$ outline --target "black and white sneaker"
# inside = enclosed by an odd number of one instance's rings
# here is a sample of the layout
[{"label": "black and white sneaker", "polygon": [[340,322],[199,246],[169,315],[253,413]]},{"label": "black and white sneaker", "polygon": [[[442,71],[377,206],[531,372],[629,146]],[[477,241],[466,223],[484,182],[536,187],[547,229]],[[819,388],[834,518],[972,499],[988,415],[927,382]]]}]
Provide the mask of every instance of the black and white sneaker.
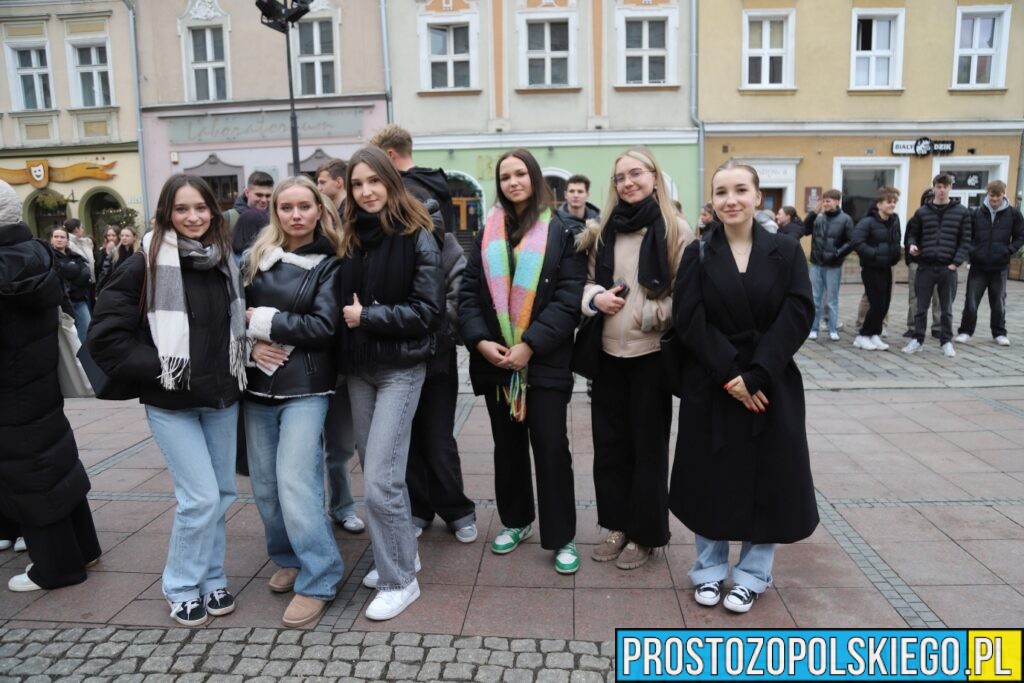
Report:
[{"label": "black and white sneaker", "polygon": [[731,611],[739,613],[746,613],[751,609],[752,605],[757,598],[758,594],[740,585],[735,585],[727,595],[724,601],[725,608]]},{"label": "black and white sneaker", "polygon": [[235,602],[233,597],[229,591],[225,588],[219,588],[204,596],[204,603],[206,611],[209,615],[216,616],[223,616],[232,613],[235,608]]},{"label": "black and white sneaker", "polygon": [[205,624],[208,619],[208,615],[202,600],[196,599],[179,602],[169,602],[171,608],[170,617],[183,626],[199,626]]},{"label": "black and white sneaker", "polygon": [[694,595],[695,601],[699,604],[705,606],[714,606],[718,604],[721,598],[721,581],[713,581],[700,584],[696,587]]}]

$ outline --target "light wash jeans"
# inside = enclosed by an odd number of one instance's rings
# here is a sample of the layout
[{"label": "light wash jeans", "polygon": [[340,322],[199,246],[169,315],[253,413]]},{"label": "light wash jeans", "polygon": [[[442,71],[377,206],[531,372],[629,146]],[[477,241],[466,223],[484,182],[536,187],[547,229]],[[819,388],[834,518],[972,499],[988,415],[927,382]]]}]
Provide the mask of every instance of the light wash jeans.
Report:
[{"label": "light wash jeans", "polygon": [[351,476],[349,470],[349,463],[355,451],[355,439],[352,418],[352,409],[346,379],[342,376],[337,383],[334,394],[329,397],[326,417],[323,427],[323,445],[329,495],[328,512],[331,518],[338,522],[356,513],[355,503],[351,491]]},{"label": "light wash jeans", "polygon": [[293,398],[273,406],[247,399],[244,408],[250,477],[258,511],[264,524],[268,556],[279,567],[299,568],[294,593],[326,601],[334,598],[337,585],[343,577],[343,564],[328,521],[323,515],[324,487],[320,437],[328,404],[327,395]]},{"label": "light wash jeans", "polygon": [[823,304],[828,307],[828,327],[829,333],[838,333],[839,311],[839,293],[842,271],[842,266],[832,267],[821,266],[811,263],[810,268],[810,275],[815,311],[815,315],[811,331],[817,331],[823,312]]},{"label": "light wash jeans", "polygon": [[82,345],[85,345],[87,331],[91,320],[91,314],[87,300],[86,301],[72,302],[72,312],[75,323],[77,334]]},{"label": "light wash jeans", "polygon": [[379,573],[378,590],[405,589],[415,578],[414,566],[417,544],[411,519],[411,510],[406,480],[406,471],[412,423],[425,377],[425,363],[408,368],[391,368],[383,367],[365,370],[347,378],[357,445],[363,472],[364,494],[369,532],[376,567]]},{"label": "light wash jeans", "polygon": [[238,410],[238,403],[223,409],[203,408],[168,410],[146,405],[146,413],[151,432],[166,461],[172,477],[177,505],[171,534],[167,561],[163,574],[163,593],[169,601],[178,602],[197,599],[219,588],[226,588],[227,580],[224,571],[225,547],[225,513],[236,498],[235,468]]},{"label": "light wash jeans", "polygon": [[[772,566],[776,548],[776,544],[754,544],[743,541],[739,562],[732,569],[731,575],[734,583],[750,590],[755,593],[763,593],[772,583]],[[688,574],[691,581],[696,585],[707,582],[724,580],[730,575],[729,566],[729,542],[708,539],[696,533],[696,549],[697,559]]]}]

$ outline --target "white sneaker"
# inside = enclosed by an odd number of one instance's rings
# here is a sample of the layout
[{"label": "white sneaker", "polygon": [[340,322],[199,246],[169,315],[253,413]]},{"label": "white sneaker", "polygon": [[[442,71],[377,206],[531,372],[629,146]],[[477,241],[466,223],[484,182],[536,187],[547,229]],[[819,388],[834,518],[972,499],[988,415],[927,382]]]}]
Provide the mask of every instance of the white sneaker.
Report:
[{"label": "white sneaker", "polygon": [[954,340],[958,343],[965,343],[971,341],[971,335],[966,333],[961,333],[956,336]]},{"label": "white sneaker", "polygon": [[995,341],[998,345],[1003,346],[1010,346],[1010,341],[1006,335],[1000,335],[995,337]]},{"label": "white sneaker", "polygon": [[[377,569],[373,568],[363,577],[362,584],[368,588],[375,589],[379,581],[379,573]],[[417,552],[415,559],[414,569],[416,573],[420,572],[422,568],[418,553]]]},{"label": "white sneaker", "polygon": [[832,341],[839,341],[840,337],[838,333],[839,332],[830,332],[829,335],[829,339]]},{"label": "white sneaker", "polygon": [[887,327],[883,326],[882,330],[881,335],[880,335],[883,339],[888,337],[888,332]]},{"label": "white sneaker", "polygon": [[18,537],[14,544],[14,548],[15,552],[24,552],[28,549],[25,541],[23,537]]},{"label": "white sneaker", "polygon": [[870,339],[871,342],[877,350],[888,350],[889,346],[879,335],[873,335]]},{"label": "white sneaker", "polygon": [[16,592],[28,592],[42,590],[42,588],[36,584],[29,578],[28,573],[33,564],[29,564],[24,573],[14,576],[9,580],[8,585],[9,590]]},{"label": "white sneaker", "polygon": [[403,589],[384,591],[378,591],[376,596],[367,608],[365,614],[368,619],[379,621],[391,619],[397,616],[416,600],[420,597],[420,591],[417,580],[413,579],[411,583]]},{"label": "white sneaker", "polygon": [[913,354],[919,352],[923,348],[922,344],[915,339],[912,339],[907,345],[903,347],[902,352],[908,354]]},{"label": "white sneaker", "polygon": [[871,351],[876,350],[876,346],[874,345],[869,337],[858,335],[853,342],[853,346],[860,349],[865,350]]},{"label": "white sneaker", "polygon": [[809,333],[808,338],[810,340],[815,340],[818,338],[818,334],[817,330],[813,330]]},{"label": "white sneaker", "polygon": [[0,539],[0,551],[5,551],[13,546],[13,541],[6,539]]},{"label": "white sneaker", "polygon": [[478,531],[475,523],[471,523],[454,531],[455,538],[460,542],[465,543],[472,543],[478,538]]},{"label": "white sneaker", "polygon": [[357,516],[353,514],[351,515],[345,516],[341,522],[343,528],[350,533],[361,533],[365,528],[365,522]]},{"label": "white sneaker", "polygon": [[956,353],[952,342],[945,342],[941,347],[943,355],[950,358],[955,357]]}]

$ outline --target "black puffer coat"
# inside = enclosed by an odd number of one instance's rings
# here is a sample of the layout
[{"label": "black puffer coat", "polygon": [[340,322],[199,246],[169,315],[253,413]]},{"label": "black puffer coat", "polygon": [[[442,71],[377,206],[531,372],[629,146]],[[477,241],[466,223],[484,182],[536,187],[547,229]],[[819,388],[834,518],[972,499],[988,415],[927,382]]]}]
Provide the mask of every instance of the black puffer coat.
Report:
[{"label": "black puffer coat", "polygon": [[337,284],[340,263],[330,242],[321,233],[315,241],[290,253],[278,248],[263,258],[253,283],[246,288],[246,305],[256,309],[249,324],[249,334],[254,338],[295,347],[286,363],[270,376],[254,366],[248,370],[247,392],[265,397],[282,398],[322,394],[333,391],[337,383],[335,339],[341,313]]},{"label": "black puffer coat", "polygon": [[868,268],[888,268],[899,262],[901,251],[901,234],[899,215],[893,214],[884,222],[879,215],[877,207],[872,207],[867,215],[858,222],[853,231],[853,247],[860,257],[861,266]]},{"label": "black puffer coat", "polygon": [[974,219],[974,227],[970,258],[971,267],[989,271],[999,271],[1008,266],[1010,259],[1024,244],[1024,218],[1019,210],[1010,206],[1004,197],[1002,206],[993,214],[986,201],[978,210]]},{"label": "black puffer coat", "polygon": [[85,498],[90,486],[86,473],[79,459],[74,436],[63,411],[63,401],[57,377],[58,355],[58,308],[63,296],[63,286],[53,266],[53,252],[47,245],[31,238],[31,232],[24,223],[0,226],[0,510],[5,516],[33,526],[45,526],[64,518]]},{"label": "black puffer coat", "polygon": [[145,318],[140,313],[140,303],[148,274],[144,254],[140,251],[131,256],[113,275],[97,301],[86,342],[93,359],[102,370],[115,379],[138,383],[141,403],[169,410],[177,410],[201,407],[224,408],[237,402],[240,396],[237,379],[230,374],[228,358],[230,297],[224,275],[218,269],[198,270],[189,267],[189,259],[183,260],[181,273],[189,325],[190,380],[188,389],[173,392],[163,389],[158,380],[161,370],[160,361]]},{"label": "black puffer coat", "polygon": [[[576,252],[575,237],[584,226],[581,222],[553,212],[549,223],[546,250],[529,325],[522,338],[534,351],[527,368],[529,386],[572,391],[573,379],[570,364],[575,330],[581,318],[580,303],[587,275],[586,254]],[[469,254],[459,296],[459,319],[462,338],[470,353],[470,377],[475,393],[479,395],[499,385],[508,385],[512,371],[494,367],[477,350],[477,344],[483,340],[504,343],[483,268],[481,253],[482,229]]]},{"label": "black puffer coat", "polygon": [[[853,249],[852,234],[854,225],[851,217],[838,208],[835,212],[819,214],[810,211],[804,220],[807,231],[812,237],[810,261],[814,264],[829,267],[841,266],[846,257]],[[822,221],[817,220],[820,215]]]},{"label": "black puffer coat", "polygon": [[970,212],[956,198],[952,198],[948,204],[940,205],[929,202],[920,207],[909,221],[907,229],[907,247],[916,245],[920,251],[917,257],[919,263],[930,265],[962,265],[967,259],[971,243],[972,223]]},{"label": "black puffer coat", "polygon": [[89,264],[81,255],[69,249],[63,253],[54,249],[55,265],[58,273],[65,286],[65,290],[71,302],[88,301],[91,283]]}]

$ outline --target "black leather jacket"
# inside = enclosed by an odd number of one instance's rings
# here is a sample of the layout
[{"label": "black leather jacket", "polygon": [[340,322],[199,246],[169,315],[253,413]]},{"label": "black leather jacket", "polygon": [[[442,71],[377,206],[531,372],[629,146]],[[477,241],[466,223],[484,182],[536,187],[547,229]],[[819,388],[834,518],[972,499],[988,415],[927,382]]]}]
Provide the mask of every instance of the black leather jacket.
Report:
[{"label": "black leather jacket", "polygon": [[337,378],[334,344],[341,313],[336,280],[340,264],[329,241],[321,235],[313,243],[290,253],[277,249],[263,258],[253,282],[245,288],[246,305],[256,309],[247,329],[251,338],[295,347],[286,363],[269,376],[256,366],[248,369],[247,393],[270,398],[286,398],[330,393],[334,390]]}]

